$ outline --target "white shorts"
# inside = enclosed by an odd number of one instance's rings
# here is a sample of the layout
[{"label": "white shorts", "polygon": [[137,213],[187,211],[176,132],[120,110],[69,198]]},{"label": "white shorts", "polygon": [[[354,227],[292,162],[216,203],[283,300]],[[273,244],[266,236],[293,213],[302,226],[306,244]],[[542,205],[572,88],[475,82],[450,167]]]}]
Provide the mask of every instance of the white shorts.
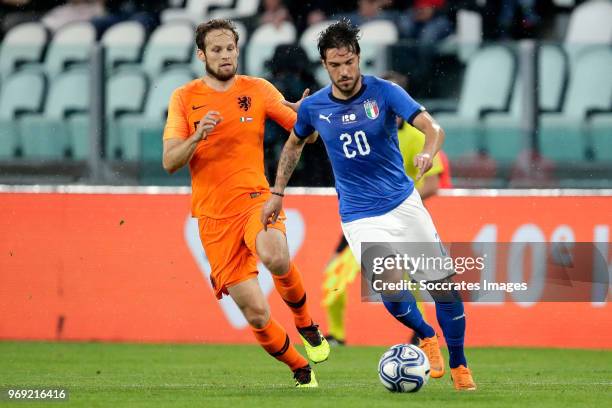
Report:
[{"label": "white shorts", "polygon": [[[422,255],[433,258],[437,257],[447,258],[446,252],[440,240],[430,215],[424,206],[418,192],[415,188],[413,193],[401,204],[389,212],[379,216],[364,218],[341,224],[344,235],[357,261],[361,265],[362,243],[367,242],[380,242],[391,243],[405,242],[418,244],[405,246],[417,253],[407,255],[418,257]],[[418,269],[411,278],[416,281],[424,280],[429,281],[435,281],[444,279],[454,274],[453,270],[443,269]]]}]

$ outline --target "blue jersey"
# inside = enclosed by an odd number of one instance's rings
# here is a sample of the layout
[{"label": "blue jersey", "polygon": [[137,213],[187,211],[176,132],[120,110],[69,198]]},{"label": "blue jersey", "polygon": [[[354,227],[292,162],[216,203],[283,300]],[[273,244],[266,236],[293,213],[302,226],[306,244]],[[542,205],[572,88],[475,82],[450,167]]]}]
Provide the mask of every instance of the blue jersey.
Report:
[{"label": "blue jersey", "polygon": [[362,87],[358,93],[348,100],[337,99],[332,95],[331,84],[304,100],[299,109],[294,131],[298,137],[303,138],[311,134],[314,130],[318,131],[325,145],[334,173],[339,200],[340,214],[343,223],[363,218],[385,214],[395,208],[411,194],[414,188],[414,182],[406,175],[398,143],[396,117],[399,116],[410,123],[424,108],[413,100],[407,92],[394,83],[372,76],[362,76]]}]

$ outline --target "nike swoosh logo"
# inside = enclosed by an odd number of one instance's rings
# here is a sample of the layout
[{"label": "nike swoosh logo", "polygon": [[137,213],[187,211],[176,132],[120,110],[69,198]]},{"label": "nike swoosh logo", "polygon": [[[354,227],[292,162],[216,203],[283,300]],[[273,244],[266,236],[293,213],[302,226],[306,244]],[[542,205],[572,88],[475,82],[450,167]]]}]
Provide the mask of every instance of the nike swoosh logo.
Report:
[{"label": "nike swoosh logo", "polygon": [[206,105],[197,106],[193,105],[192,106],[192,110],[197,110],[202,108],[206,106]]}]

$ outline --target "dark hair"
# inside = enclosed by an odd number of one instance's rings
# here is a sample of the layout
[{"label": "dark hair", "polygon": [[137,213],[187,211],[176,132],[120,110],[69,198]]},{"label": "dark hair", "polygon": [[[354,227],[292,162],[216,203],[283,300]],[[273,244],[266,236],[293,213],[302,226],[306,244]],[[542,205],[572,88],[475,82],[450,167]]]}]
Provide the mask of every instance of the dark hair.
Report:
[{"label": "dark hair", "polygon": [[195,41],[198,48],[203,51],[205,50],[205,39],[208,33],[214,30],[228,30],[233,33],[236,45],[237,45],[239,39],[239,35],[237,31],[235,26],[231,20],[225,19],[213,19],[209,21],[201,24],[197,26],[195,36]]},{"label": "dark hair", "polygon": [[360,37],[359,32],[359,28],[355,26],[347,19],[343,19],[329,26],[323,31],[320,34],[318,38],[318,48],[321,59],[325,60],[326,58],[325,54],[328,49],[338,48],[346,48],[350,51],[358,55],[360,54],[360,47],[358,41]]}]

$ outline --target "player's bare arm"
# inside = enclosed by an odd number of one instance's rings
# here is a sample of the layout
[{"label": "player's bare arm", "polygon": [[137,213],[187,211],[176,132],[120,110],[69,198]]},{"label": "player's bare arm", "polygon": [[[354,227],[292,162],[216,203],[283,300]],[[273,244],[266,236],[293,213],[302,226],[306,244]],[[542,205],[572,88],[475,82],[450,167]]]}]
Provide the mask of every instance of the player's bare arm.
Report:
[{"label": "player's bare arm", "polygon": [[301,156],[306,140],[298,138],[292,129],[292,131],[282,151],[279,161],[274,188],[272,189],[273,193],[271,197],[265,204],[262,210],[261,220],[266,230],[268,224],[272,224],[276,222],[282,208],[282,198],[286,187]]},{"label": "player's bare arm", "polygon": [[164,141],[163,150],[163,166],[166,171],[171,174],[175,172],[187,164],[191,159],[199,142],[207,139],[208,135],[222,119],[219,112],[215,111],[209,111],[200,121],[195,132],[186,139],[174,138],[168,139]]},{"label": "player's bare arm", "polygon": [[416,155],[414,159],[414,164],[419,170],[416,180],[418,180],[432,167],[433,159],[440,149],[445,139],[445,134],[442,128],[428,112],[424,111],[417,115],[412,124],[425,135],[425,142],[422,152]]},{"label": "player's bare arm", "polygon": [[297,113],[302,102],[309,94],[311,89],[307,88],[306,88],[303,93],[301,99],[296,102],[291,102],[284,100],[283,99],[282,104],[290,108]]}]

